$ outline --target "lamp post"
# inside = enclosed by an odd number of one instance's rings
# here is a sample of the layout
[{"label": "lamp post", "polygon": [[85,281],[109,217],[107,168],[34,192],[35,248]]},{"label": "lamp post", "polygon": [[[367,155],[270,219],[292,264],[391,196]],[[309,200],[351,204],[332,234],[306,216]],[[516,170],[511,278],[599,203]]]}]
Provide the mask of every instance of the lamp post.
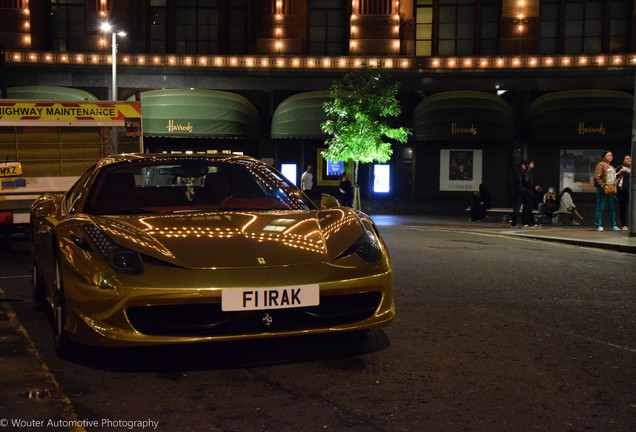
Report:
[{"label": "lamp post", "polygon": [[110,32],[111,34],[111,48],[112,52],[111,56],[112,60],[112,83],[110,99],[113,100],[117,100],[117,35],[124,37],[127,33],[123,31],[116,31],[111,24],[105,22],[100,26],[105,33]]}]

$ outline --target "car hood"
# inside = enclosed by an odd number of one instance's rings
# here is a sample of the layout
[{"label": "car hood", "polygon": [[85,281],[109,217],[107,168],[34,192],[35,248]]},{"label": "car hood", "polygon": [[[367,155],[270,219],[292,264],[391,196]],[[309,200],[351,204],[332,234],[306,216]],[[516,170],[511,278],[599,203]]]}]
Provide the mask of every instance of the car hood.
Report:
[{"label": "car hood", "polygon": [[188,268],[226,268],[265,267],[299,265],[331,261],[352,245],[362,235],[362,229],[354,211],[346,208],[324,210],[269,212],[218,212],[185,214],[94,216],[93,220],[116,243],[157,259]]}]

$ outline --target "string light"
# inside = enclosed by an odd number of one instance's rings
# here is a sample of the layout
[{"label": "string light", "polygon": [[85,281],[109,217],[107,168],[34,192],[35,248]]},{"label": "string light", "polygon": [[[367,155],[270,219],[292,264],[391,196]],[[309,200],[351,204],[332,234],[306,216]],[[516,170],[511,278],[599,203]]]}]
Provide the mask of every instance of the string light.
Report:
[{"label": "string light", "polygon": [[23,10],[24,18],[24,32],[26,33],[23,39],[24,47],[28,49],[31,45],[30,22],[30,17],[29,0],[24,0],[23,4],[24,8]]},{"label": "string light", "polygon": [[274,29],[275,42],[274,44],[276,52],[281,53],[283,49],[283,42],[282,44],[281,39],[283,32],[283,28],[279,25],[282,24],[283,10],[283,0],[277,0],[275,4],[275,9],[277,25]]},{"label": "string light", "polygon": [[356,50],[357,47],[356,36],[358,30],[356,25],[355,25],[357,17],[356,18],[357,6],[357,0],[352,0],[352,13],[350,17],[350,53],[353,54]]},{"label": "string light", "polygon": [[[167,64],[189,67],[225,68],[230,66],[235,68],[259,66],[265,68],[271,67],[292,66],[296,68],[334,67],[345,68],[357,68],[365,65],[378,66],[385,68],[408,68],[416,65],[418,69],[426,65],[435,69],[446,66],[452,68],[472,68],[476,66],[483,68],[517,68],[525,66],[535,68],[541,67],[549,68],[577,66],[581,68],[590,67],[632,65],[636,65],[636,56],[632,55],[613,55],[609,57],[600,56],[590,57],[585,56],[575,57],[566,56],[558,57],[549,56],[543,57],[534,56],[530,57],[521,56],[488,58],[484,57],[477,59],[471,57],[443,59],[437,58],[429,58],[423,63],[410,58],[379,57],[338,57],[304,58],[296,57],[288,59],[281,57],[274,58],[266,56],[260,58],[235,56],[197,57],[172,55],[168,56],[139,55],[122,57],[122,64],[158,66]],[[70,56],[65,53],[7,51],[7,62],[19,63],[26,61],[33,63],[95,64],[112,63],[112,56],[99,53],[74,53]]]}]

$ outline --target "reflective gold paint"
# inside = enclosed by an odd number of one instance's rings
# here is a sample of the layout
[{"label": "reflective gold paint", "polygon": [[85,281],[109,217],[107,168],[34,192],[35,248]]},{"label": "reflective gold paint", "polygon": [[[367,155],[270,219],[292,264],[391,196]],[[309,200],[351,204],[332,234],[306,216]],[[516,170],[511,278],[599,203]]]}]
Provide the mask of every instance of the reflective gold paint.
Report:
[{"label": "reflective gold paint", "polygon": [[[249,211],[215,211],[163,214],[115,215],[68,214],[62,207],[62,196],[47,196],[35,202],[43,208],[53,208],[50,215],[32,215],[37,232],[34,238],[39,271],[43,276],[47,300],[52,304],[53,287],[51,281],[53,261],[41,251],[59,249],[67,311],[65,329],[73,340],[91,345],[116,346],[197,342],[283,336],[373,328],[390,324],[396,312],[392,292],[391,261],[381,238],[382,258],[376,262],[366,263],[355,252],[342,256],[364,233],[359,220],[367,217],[349,208],[341,207],[307,210]],[[143,333],[132,326],[127,310],[134,307],[182,305],[219,305],[223,289],[295,286],[318,283],[322,302],[339,296],[380,293],[378,308],[366,318],[344,323],[280,331],[264,327],[261,332],[214,335],[160,335]],[[97,225],[113,243],[142,254],[143,273],[139,275],[122,274],[113,269],[95,249],[85,250],[70,240],[72,236],[88,239],[83,225]],[[98,169],[120,161],[143,160],[149,156],[131,155],[112,158],[98,163]],[[275,327],[277,315],[272,312]]]}]

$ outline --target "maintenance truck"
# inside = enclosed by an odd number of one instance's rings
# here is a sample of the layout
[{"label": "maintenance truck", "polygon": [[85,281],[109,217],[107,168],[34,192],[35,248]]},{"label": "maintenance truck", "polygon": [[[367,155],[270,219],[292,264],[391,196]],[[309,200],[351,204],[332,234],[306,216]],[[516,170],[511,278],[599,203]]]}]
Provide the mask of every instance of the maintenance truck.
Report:
[{"label": "maintenance truck", "polygon": [[141,102],[89,101],[62,101],[1,99],[0,104],[0,232],[7,235],[24,230],[29,223],[30,208],[33,201],[42,194],[66,192],[80,175],[102,157],[118,154],[143,151],[141,124]]}]

